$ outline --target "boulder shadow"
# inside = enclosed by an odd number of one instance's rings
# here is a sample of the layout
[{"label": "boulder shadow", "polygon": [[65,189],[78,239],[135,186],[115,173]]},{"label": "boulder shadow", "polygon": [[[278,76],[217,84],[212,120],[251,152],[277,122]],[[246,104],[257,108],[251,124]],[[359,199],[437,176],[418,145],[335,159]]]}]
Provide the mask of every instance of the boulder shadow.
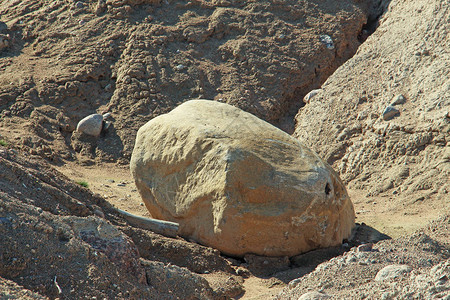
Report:
[{"label": "boulder shadow", "polygon": [[77,131],[72,132],[68,140],[70,144],[69,145],[75,152],[80,154],[84,158],[81,164],[88,165],[94,164],[94,159],[99,159],[103,162],[116,162],[123,157],[123,143],[116,130],[111,124],[107,129],[103,129],[99,137],[93,137]]},{"label": "boulder shadow", "polygon": [[338,246],[325,248],[314,250],[289,258],[274,258],[255,256],[253,255],[245,257],[245,262],[249,271],[255,276],[260,278],[267,279],[273,278],[286,284],[295,279],[303,277],[314,270],[318,265],[343,254],[352,248],[360,245],[370,243],[374,244],[382,240],[391,239],[391,237],[363,223],[356,223],[351,236],[348,240],[344,240],[342,244]]}]

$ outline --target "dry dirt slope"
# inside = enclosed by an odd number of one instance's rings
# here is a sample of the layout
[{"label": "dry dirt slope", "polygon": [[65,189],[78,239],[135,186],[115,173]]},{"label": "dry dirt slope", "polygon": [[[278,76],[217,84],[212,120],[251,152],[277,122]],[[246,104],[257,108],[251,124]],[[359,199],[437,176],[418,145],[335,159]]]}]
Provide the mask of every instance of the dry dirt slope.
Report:
[{"label": "dry dirt slope", "polygon": [[[398,235],[410,228],[424,224],[440,213],[447,212],[450,208],[450,55],[448,50],[450,46],[449,1],[392,1],[387,12],[381,18],[379,27],[358,50],[355,56],[338,69],[323,85],[322,91],[298,112],[295,135],[325,158],[340,174],[345,181],[357,205],[359,220],[365,220],[388,233]],[[384,111],[396,99],[398,103],[391,106],[398,110],[398,114],[386,121],[383,116]],[[385,224],[376,220],[376,215],[384,215]]]},{"label": "dry dirt slope", "polygon": [[[169,239],[151,232],[129,226],[102,197],[80,186],[58,172],[43,161],[28,158],[12,148],[0,148],[0,299],[19,299],[23,296],[39,297],[11,283],[10,281],[51,299],[59,298],[72,299],[90,298],[127,299],[221,299],[242,294],[242,279],[237,276],[229,262],[219,255],[218,251],[179,239]],[[213,286],[199,274],[212,274],[221,284]]]},{"label": "dry dirt slope", "polygon": [[[199,97],[231,103],[273,123],[279,123],[286,114],[295,113],[301,103],[299,99],[311,89],[321,84],[336,68],[353,55],[360,43],[358,37],[371,12],[371,0],[317,1],[159,1],[155,0],[139,1],[94,1],[33,0],[29,1],[1,1],[0,6],[1,35],[9,35],[8,46],[0,51],[0,103],[2,128],[17,129],[26,128],[22,141],[25,147],[35,149],[30,151],[54,160],[74,159],[76,146],[71,143],[72,133],[79,119],[91,113],[110,111],[115,120],[107,138],[99,140],[94,148],[76,149],[86,156],[102,161],[119,159],[125,162],[131,153],[137,129],[151,118],[168,111],[185,100]],[[333,46],[325,44],[324,35],[331,36]]]}]

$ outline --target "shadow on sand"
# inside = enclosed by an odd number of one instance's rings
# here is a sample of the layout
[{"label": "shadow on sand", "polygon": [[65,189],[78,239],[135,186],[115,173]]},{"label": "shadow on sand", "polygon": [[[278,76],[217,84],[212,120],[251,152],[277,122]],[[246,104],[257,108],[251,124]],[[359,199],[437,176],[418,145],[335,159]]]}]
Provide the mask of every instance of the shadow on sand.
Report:
[{"label": "shadow on sand", "polygon": [[255,276],[261,278],[275,278],[286,284],[293,280],[304,276],[311,272],[320,264],[345,253],[353,247],[369,243],[376,243],[382,240],[391,239],[391,237],[363,223],[361,224],[357,223],[349,240],[344,240],[342,244],[343,245],[315,250],[289,258],[272,258],[252,256],[246,256],[245,260],[248,265],[248,270]]}]

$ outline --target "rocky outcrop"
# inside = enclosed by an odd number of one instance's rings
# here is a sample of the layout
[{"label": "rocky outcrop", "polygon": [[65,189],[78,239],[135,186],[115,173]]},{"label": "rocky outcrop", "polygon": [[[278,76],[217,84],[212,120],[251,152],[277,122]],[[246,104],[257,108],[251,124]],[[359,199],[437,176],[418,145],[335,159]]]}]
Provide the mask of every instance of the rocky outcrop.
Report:
[{"label": "rocky outcrop", "polygon": [[249,253],[270,256],[292,256],[312,249],[339,244],[348,237],[354,224],[353,206],[337,174],[313,152],[282,131],[250,114],[227,104],[204,100],[193,100],[182,104],[171,112],[151,120],[139,130],[130,165],[135,182],[145,204],[153,217],[180,223],[180,235],[218,249],[223,253],[239,256]]}]

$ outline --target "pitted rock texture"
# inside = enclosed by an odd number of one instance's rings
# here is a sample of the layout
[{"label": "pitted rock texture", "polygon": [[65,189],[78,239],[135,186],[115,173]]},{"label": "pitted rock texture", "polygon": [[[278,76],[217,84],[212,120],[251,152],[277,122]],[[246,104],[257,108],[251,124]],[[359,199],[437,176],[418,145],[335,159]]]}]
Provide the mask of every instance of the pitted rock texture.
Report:
[{"label": "pitted rock texture", "polygon": [[312,249],[340,244],[344,238],[348,237],[354,224],[354,213],[352,204],[343,185],[335,172],[314,153],[287,134],[266,122],[233,106],[209,100],[192,100],[181,105],[169,113],[151,120],[139,130],[130,165],[136,185],[146,206],[154,218],[180,222],[180,234],[231,255],[241,256],[247,253],[269,256],[292,256]]}]

